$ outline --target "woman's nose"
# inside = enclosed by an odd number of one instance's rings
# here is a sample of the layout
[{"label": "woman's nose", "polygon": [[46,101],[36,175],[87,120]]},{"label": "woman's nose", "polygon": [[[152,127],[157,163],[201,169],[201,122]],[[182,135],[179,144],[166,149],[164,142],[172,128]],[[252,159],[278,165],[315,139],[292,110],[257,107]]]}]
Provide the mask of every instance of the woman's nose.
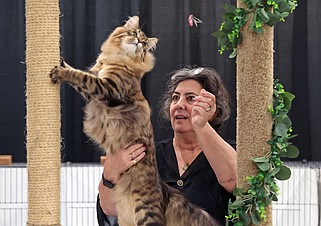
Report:
[{"label": "woman's nose", "polygon": [[186,107],[186,100],[183,99],[185,98],[180,98],[177,103],[177,107],[180,109],[185,109]]}]

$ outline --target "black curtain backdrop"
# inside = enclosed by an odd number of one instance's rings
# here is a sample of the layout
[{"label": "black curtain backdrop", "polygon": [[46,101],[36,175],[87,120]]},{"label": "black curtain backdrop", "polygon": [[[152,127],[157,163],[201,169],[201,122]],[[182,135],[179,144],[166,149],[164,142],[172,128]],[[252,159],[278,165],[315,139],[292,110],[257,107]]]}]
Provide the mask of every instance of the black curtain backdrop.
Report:
[{"label": "black curtain backdrop", "polygon": [[[221,75],[232,97],[232,116],[221,134],[228,139],[235,139],[236,109],[235,85],[236,81],[235,61],[228,58],[229,53],[218,54],[217,39],[211,36],[211,32],[217,31],[221,23],[222,9],[222,4],[227,3],[235,4],[235,1],[211,0],[194,1],[180,0],[164,0],[160,1],[152,0],[61,0],[60,4],[61,12],[61,54],[69,64],[80,69],[86,69],[94,62],[101,44],[115,27],[122,25],[128,16],[139,15],[143,31],[149,36],[160,38],[155,54],[157,58],[157,63],[153,71],[145,76],[142,83],[142,89],[152,108],[152,120],[154,127],[156,141],[166,138],[172,135],[169,123],[161,121],[158,116],[158,101],[164,91],[168,73],[182,65],[188,64],[214,67]],[[279,78],[287,90],[297,95],[290,115],[293,122],[294,132],[300,135],[292,141],[300,148],[300,155],[297,160],[321,160],[321,152],[317,151],[321,144],[321,123],[320,119],[321,111],[321,78],[320,74],[321,60],[321,33],[320,29],[321,17],[321,0],[299,0],[299,6],[294,13],[287,18],[285,23],[280,22],[275,29],[275,78]],[[20,0],[6,1],[2,0],[0,6],[0,72],[2,87],[0,91],[0,154],[12,154],[14,162],[26,162],[25,138],[26,133],[25,122],[25,44],[25,26],[24,1]],[[99,161],[101,152],[82,132],[83,107],[84,103],[80,96],[70,87],[63,85],[61,90],[62,138],[62,161],[81,162]],[[199,18],[204,22],[197,27],[189,27],[187,18],[191,14]]]}]

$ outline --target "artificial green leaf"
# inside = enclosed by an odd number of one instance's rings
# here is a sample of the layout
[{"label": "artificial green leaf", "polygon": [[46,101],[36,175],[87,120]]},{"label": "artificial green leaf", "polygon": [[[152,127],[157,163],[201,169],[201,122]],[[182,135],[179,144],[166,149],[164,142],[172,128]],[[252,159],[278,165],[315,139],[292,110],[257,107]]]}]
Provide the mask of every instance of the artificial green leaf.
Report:
[{"label": "artificial green leaf", "polygon": [[288,116],[287,117],[283,117],[282,123],[289,129],[292,125],[292,122]]},{"label": "artificial green leaf", "polygon": [[286,2],[281,2],[279,5],[279,9],[277,9],[281,12],[291,12],[291,8],[289,4]]},{"label": "artificial green leaf", "polygon": [[239,196],[244,192],[244,188],[240,188],[236,187],[235,188],[233,192],[234,197],[235,196]]},{"label": "artificial green leaf", "polygon": [[282,165],[278,168],[280,168],[280,171],[274,176],[279,180],[286,180],[290,178],[291,174],[291,170],[287,167],[283,165]]},{"label": "artificial green leaf", "polygon": [[295,95],[289,92],[284,92],[283,96],[287,98],[291,101],[295,98]]},{"label": "artificial green leaf", "polygon": [[283,102],[284,100],[284,104],[287,110],[290,110],[292,106],[292,101],[295,97],[294,95],[288,92],[283,93],[282,95],[284,99]]},{"label": "artificial green leaf", "polygon": [[270,19],[267,13],[266,14],[265,8],[260,8],[259,12],[258,13],[258,14],[261,19],[263,23],[267,23]]},{"label": "artificial green leaf", "polygon": [[275,121],[279,123],[283,121],[284,117],[284,115],[279,115],[279,114],[274,117],[274,119],[277,120]]},{"label": "artificial green leaf", "polygon": [[249,214],[245,213],[240,213],[239,218],[240,216],[240,218],[245,224],[246,225],[250,225],[251,222],[251,218]]},{"label": "artificial green leaf", "polygon": [[237,49],[235,48],[234,47],[233,52],[229,55],[229,59],[230,57],[231,59],[235,57],[236,57],[237,53]]},{"label": "artificial green leaf", "polygon": [[227,37],[228,36],[221,36],[223,37],[219,37],[218,40],[218,44],[221,46],[225,46],[229,45],[229,41]]},{"label": "artificial green leaf", "polygon": [[271,14],[269,15],[270,19],[269,22],[267,24],[272,27],[273,26],[278,22],[279,22],[282,17],[280,14]]},{"label": "artificial green leaf", "polygon": [[281,150],[283,150],[286,146],[287,145],[282,142],[277,142],[275,143],[277,148]]},{"label": "artificial green leaf", "polygon": [[235,49],[235,56],[236,54],[236,50],[238,43],[239,45],[239,40],[237,39],[240,39],[236,36],[234,36],[231,44],[232,44],[233,49]]},{"label": "artificial green leaf", "polygon": [[258,2],[260,1],[258,0],[251,0],[251,4],[255,7]]},{"label": "artificial green leaf", "polygon": [[294,134],[292,135],[287,138],[288,140],[291,139],[292,139],[298,136],[298,134]]},{"label": "artificial green leaf", "polygon": [[222,19],[223,17],[223,21],[229,21],[233,20],[234,16],[235,18],[235,13],[234,12],[232,13],[227,13],[223,14]]},{"label": "artificial green leaf", "polygon": [[271,175],[273,175],[273,176],[277,174],[280,170],[279,168],[275,168],[271,171]]},{"label": "artificial green leaf", "polygon": [[286,3],[288,1],[286,0],[274,0],[277,4]]},{"label": "artificial green leaf", "polygon": [[277,115],[282,116],[286,115],[288,112],[288,111],[284,109],[280,109],[279,111],[278,109]]},{"label": "artificial green leaf", "polygon": [[242,34],[240,32],[239,34],[237,46],[238,45],[241,43],[242,39]]},{"label": "artificial green leaf", "polygon": [[274,197],[270,196],[266,198],[265,201],[265,205],[267,206],[271,204],[273,198]]},{"label": "artificial green leaf", "polygon": [[290,158],[297,158],[299,155],[299,150],[296,146],[291,144],[292,145],[290,145],[286,148],[287,152],[287,157]]},{"label": "artificial green leaf", "polygon": [[274,126],[273,134],[277,136],[284,137],[287,135],[288,129],[285,124],[281,123],[276,123]]},{"label": "artificial green leaf", "polygon": [[[289,15],[289,12],[283,12],[279,14],[281,17],[281,18],[285,18],[286,17]],[[281,20],[281,19],[280,18],[280,20]]]},{"label": "artificial green leaf", "polygon": [[273,195],[272,197],[272,201],[278,201],[278,199],[276,195]]},{"label": "artificial green leaf", "polygon": [[288,98],[284,98],[283,103],[284,101],[285,108],[288,110],[290,110],[292,106],[292,100],[291,102]]},{"label": "artificial green leaf", "polygon": [[230,33],[232,30],[234,25],[233,21],[228,21],[226,22],[225,22],[222,28],[222,31],[226,33]]},{"label": "artificial green leaf", "polygon": [[251,213],[251,217],[253,224],[258,225],[260,224],[261,219],[259,215],[259,212],[256,210],[255,210]]},{"label": "artificial green leaf", "polygon": [[223,35],[224,35],[224,33],[220,31],[216,32],[212,32],[211,35],[215,37],[219,37]]},{"label": "artificial green leaf", "polygon": [[250,29],[254,30],[252,29],[254,29],[256,24],[257,12],[254,12],[250,25]]},{"label": "artificial green leaf", "polygon": [[256,163],[264,163],[269,161],[269,159],[265,157],[260,157],[256,158],[252,158],[252,161]]},{"label": "artificial green leaf", "polygon": [[235,200],[234,202],[230,203],[229,208],[232,209],[237,209],[244,204],[243,200],[239,199]]},{"label": "artificial green leaf", "polygon": [[282,157],[287,157],[287,153],[283,150],[280,150],[278,153],[279,157],[284,158]]},{"label": "artificial green leaf", "polygon": [[258,168],[264,172],[270,169],[270,163],[266,162],[262,163],[257,164]]},{"label": "artificial green leaf", "polygon": [[264,30],[263,31],[263,27],[255,27],[254,26],[253,31],[258,34],[262,34]]},{"label": "artificial green leaf", "polygon": [[231,13],[236,14],[236,9],[238,9],[234,6],[229,4],[223,4],[222,8],[223,6],[223,8],[226,12],[227,13]]}]

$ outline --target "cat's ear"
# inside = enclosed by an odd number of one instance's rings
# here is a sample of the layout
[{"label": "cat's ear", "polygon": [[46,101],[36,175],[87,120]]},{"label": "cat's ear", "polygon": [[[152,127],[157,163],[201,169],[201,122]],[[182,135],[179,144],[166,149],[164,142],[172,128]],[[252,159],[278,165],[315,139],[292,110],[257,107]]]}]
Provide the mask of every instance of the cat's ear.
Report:
[{"label": "cat's ear", "polygon": [[158,41],[158,39],[156,38],[148,38],[147,45],[147,50],[155,50],[156,49],[156,45]]},{"label": "cat's ear", "polygon": [[137,30],[135,29],[139,28],[139,17],[137,16],[133,16],[132,18],[131,16],[124,26],[126,28],[130,30]]}]

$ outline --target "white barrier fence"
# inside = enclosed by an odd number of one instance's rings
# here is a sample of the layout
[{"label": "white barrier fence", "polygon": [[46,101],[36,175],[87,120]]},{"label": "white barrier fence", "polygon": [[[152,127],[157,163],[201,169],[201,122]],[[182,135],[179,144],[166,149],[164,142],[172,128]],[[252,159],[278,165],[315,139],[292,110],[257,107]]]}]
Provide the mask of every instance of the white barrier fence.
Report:
[{"label": "white barrier fence", "polygon": [[[98,226],[96,215],[96,201],[98,190],[98,184],[101,177],[102,167],[98,164],[63,164],[61,168],[61,224],[64,226]],[[27,171],[25,165],[14,165],[12,166],[0,167],[0,226],[22,226],[26,225],[27,217],[27,194]]]},{"label": "white barrier fence", "polygon": [[[321,163],[308,163],[304,164],[297,162],[286,162],[292,171],[292,175],[290,179],[284,182],[279,181],[280,192],[279,201],[273,203],[272,207],[273,213],[273,226],[316,226],[320,225],[320,208],[321,174],[320,169]],[[96,200],[98,189],[98,184],[101,176],[102,166],[98,164],[63,164],[61,168],[61,224],[64,226],[97,226],[96,213]],[[25,165],[0,166],[0,226],[22,226],[26,225],[27,217],[27,171]]]}]

